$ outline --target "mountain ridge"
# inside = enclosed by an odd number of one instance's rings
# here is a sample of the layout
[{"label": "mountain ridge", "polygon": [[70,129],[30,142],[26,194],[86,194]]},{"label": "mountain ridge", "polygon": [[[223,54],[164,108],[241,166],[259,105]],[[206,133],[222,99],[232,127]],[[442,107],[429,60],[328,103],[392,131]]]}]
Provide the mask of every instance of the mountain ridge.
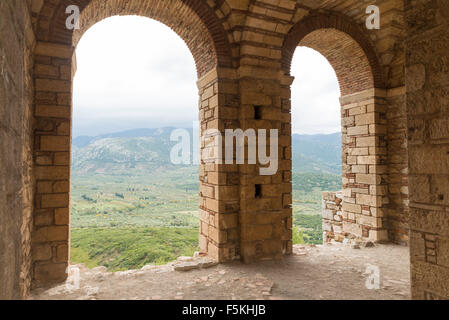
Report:
[{"label": "mountain ridge", "polygon": [[[170,160],[170,152],[172,147],[178,143],[170,141],[170,134],[176,128],[170,127],[162,128],[149,129],[143,128],[123,131],[95,136],[80,136],[73,139],[73,169],[75,173],[100,172],[113,170],[122,171],[130,169],[143,170],[153,170],[158,167],[168,169],[174,167]],[[292,134],[292,153],[293,171],[297,173],[324,173],[341,174],[341,132],[332,134],[318,134],[314,135]],[[192,129],[186,129],[192,134]]]}]

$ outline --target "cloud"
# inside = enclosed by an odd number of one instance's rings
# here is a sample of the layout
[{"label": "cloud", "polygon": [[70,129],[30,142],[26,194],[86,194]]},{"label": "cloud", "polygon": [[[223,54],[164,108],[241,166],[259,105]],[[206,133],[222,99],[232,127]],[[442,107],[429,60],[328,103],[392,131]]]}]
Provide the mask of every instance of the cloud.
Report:
[{"label": "cloud", "polygon": [[[107,18],[91,27],[83,36],[77,47],[77,71],[74,81],[74,136],[85,135],[94,135],[138,128],[150,128],[170,126],[189,127],[198,119],[198,95],[196,70],[193,58],[184,41],[167,26],[148,18],[133,16]],[[340,109],[338,101],[339,91],[335,73],[325,58],[313,50],[306,48],[298,48],[293,61],[292,72],[296,79],[292,87],[292,95],[293,131],[303,133],[327,133],[340,131]]]},{"label": "cloud", "polygon": [[292,120],[293,132],[298,133],[310,134],[325,133],[333,133],[341,130],[341,125],[340,106],[339,101],[340,91],[337,77],[332,67],[326,59],[320,54],[312,49],[304,47],[299,47],[296,50],[292,64],[292,74],[295,78],[292,88]]},{"label": "cloud", "polygon": [[198,118],[198,95],[196,70],[193,58],[185,43],[171,29],[156,21],[141,17],[111,17],[95,25],[85,33],[77,48],[77,71],[74,81],[74,135],[91,135],[141,127],[180,126],[191,126],[192,122]]}]

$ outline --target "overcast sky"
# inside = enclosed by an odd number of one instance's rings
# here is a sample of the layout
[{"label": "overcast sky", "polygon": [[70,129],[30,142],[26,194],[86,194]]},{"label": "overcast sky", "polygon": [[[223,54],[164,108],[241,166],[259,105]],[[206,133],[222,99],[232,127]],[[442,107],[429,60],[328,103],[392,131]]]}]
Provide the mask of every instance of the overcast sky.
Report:
[{"label": "overcast sky", "polygon": [[[184,42],[170,29],[164,25],[151,19],[140,17],[112,17],[94,25],[83,36],[77,47],[77,71],[74,82],[74,136],[87,135],[95,135],[139,128],[152,128],[169,126],[184,127],[191,127],[198,114],[197,76],[193,57]],[[297,48],[293,62],[292,73],[296,78],[292,88],[293,132],[311,134],[319,133],[332,133],[340,130],[339,102],[338,104],[339,90],[335,73],[325,58],[309,48]]]}]

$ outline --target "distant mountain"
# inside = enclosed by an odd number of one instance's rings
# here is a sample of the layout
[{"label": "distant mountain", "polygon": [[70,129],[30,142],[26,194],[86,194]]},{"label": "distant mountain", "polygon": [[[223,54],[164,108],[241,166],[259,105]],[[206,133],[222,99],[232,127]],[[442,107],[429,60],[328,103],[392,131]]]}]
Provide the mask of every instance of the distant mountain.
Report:
[{"label": "distant mountain", "polygon": [[[177,142],[170,142],[170,135],[174,128],[162,128],[158,129],[139,129],[101,135],[95,137],[81,136],[73,139],[73,173],[112,172],[119,174],[131,174],[142,170],[169,169],[175,168],[170,162],[170,151]],[[341,174],[341,133],[327,135],[302,135],[294,134],[292,138],[293,166],[293,171],[297,173],[328,173]]]},{"label": "distant mountain", "polygon": [[75,173],[100,172],[113,172],[119,174],[132,174],[133,171],[149,170],[153,170],[157,168],[163,168],[167,169],[173,167],[170,161],[170,150],[178,142],[170,142],[170,135],[174,128],[163,128],[159,129],[139,129],[101,135],[94,137],[83,136],[73,139],[73,144],[72,167]]},{"label": "distant mountain", "polygon": [[146,129],[144,128],[140,129],[136,129],[124,131],[113,133],[105,134],[93,137],[89,136],[80,136],[73,139],[73,145],[79,148],[83,148],[83,147],[87,146],[93,142],[96,141],[109,138],[132,138],[155,137],[162,137],[162,139],[169,139],[171,132],[176,128],[169,127],[164,128],[152,129]]},{"label": "distant mountain", "polygon": [[341,133],[336,133],[332,134],[304,135],[294,134],[292,137],[292,149],[293,171],[300,173],[311,173],[316,172],[341,174],[342,164]]}]

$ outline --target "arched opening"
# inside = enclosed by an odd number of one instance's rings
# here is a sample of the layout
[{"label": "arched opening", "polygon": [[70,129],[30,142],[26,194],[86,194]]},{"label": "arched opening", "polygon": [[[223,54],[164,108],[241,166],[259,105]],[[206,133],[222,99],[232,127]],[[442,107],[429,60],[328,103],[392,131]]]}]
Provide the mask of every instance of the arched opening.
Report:
[{"label": "arched opening", "polygon": [[[33,261],[33,281],[36,286],[62,281],[67,277],[67,268],[69,260],[70,206],[71,129],[72,123],[72,94],[73,78],[76,68],[74,49],[85,32],[96,23],[109,17],[119,15],[136,15],[154,19],[171,28],[185,42],[194,59],[198,78],[196,93],[200,95],[199,114],[201,130],[213,128],[220,128],[219,109],[224,102],[219,97],[225,96],[235,100],[235,89],[221,84],[234,81],[227,70],[232,64],[230,50],[225,32],[215,13],[206,3],[186,0],[154,1],[78,1],[70,5],[78,5],[80,10],[80,29],[71,30],[66,27],[66,2],[45,2],[38,20],[39,28],[35,53],[36,73],[35,71],[36,118],[35,141],[36,200],[35,221],[32,241]],[[231,237],[223,237],[228,231],[237,234],[235,224],[222,224],[220,218],[226,202],[218,199],[222,187],[227,187],[222,182],[228,172],[200,163],[200,181],[207,181],[204,192],[200,192],[200,217],[208,217],[201,223],[199,240],[200,251],[214,259],[222,261],[234,259],[238,240]],[[141,35],[140,41],[150,41],[151,36]],[[206,189],[214,191],[207,194]],[[169,118],[177,118],[174,114]]]},{"label": "arched opening", "polygon": [[306,46],[299,46],[296,51],[293,59],[291,72],[295,79],[292,85],[292,157],[293,225],[293,244],[323,244],[322,219],[322,193],[342,191],[342,156],[340,106],[339,100],[340,90],[337,77],[334,70],[326,58],[316,51]]},{"label": "arched opening", "polygon": [[345,18],[337,15],[312,15],[299,23],[291,30],[284,44],[283,57],[283,67],[289,75],[293,54],[297,46],[303,46],[311,48],[322,54],[329,62],[335,71],[341,90],[340,104],[342,143],[342,183],[343,191],[339,193],[323,193],[323,217],[324,241],[336,240],[341,242],[347,239],[358,239],[362,241],[388,241],[387,224],[385,218],[384,207],[388,202],[386,174],[386,133],[387,135],[385,91],[379,89],[383,88],[381,73],[375,52],[361,30]]},{"label": "arched opening", "polygon": [[[389,286],[389,282],[399,284],[405,289],[408,285],[408,249],[383,243],[390,242],[387,206],[389,202],[388,187],[387,129],[387,104],[386,93],[383,87],[377,62],[371,59],[376,56],[368,41],[363,39],[358,28],[345,19],[330,15],[318,15],[305,19],[292,29],[285,43],[283,56],[286,75],[291,74],[296,77],[291,88],[292,125],[293,137],[292,141],[293,225],[300,230],[293,228],[293,243],[326,244],[315,251],[297,245],[293,251],[298,254],[310,254],[309,261],[318,271],[318,260],[324,266],[320,273],[341,273],[334,267],[341,262],[359,268],[361,274],[372,274],[371,281],[360,285],[361,292]],[[320,152],[322,157],[329,151],[340,159],[340,173],[336,172],[333,187],[331,178],[321,175],[321,181],[317,178],[318,174],[301,176],[298,172],[300,167],[300,156],[312,158],[305,165],[317,163],[313,156]],[[326,133],[325,121],[328,117],[327,112],[334,120],[334,131],[339,126],[337,140],[323,148],[321,139],[315,139],[308,150],[295,140],[295,132],[302,130],[312,132],[319,129]],[[291,63],[292,51],[303,61]],[[321,196],[313,198],[314,188],[323,191]],[[318,62],[306,55],[304,51],[320,57]],[[314,236],[322,226],[322,239]],[[329,170],[322,163],[316,171]],[[320,259],[327,254],[332,257],[326,262]],[[324,70],[315,64],[320,62],[328,67]],[[320,102],[314,109],[313,99],[307,93]],[[408,296],[408,291],[400,291],[398,296]],[[352,249],[362,249],[360,255],[354,254]],[[306,206],[311,198],[315,209]],[[306,214],[310,212],[315,212],[315,220]],[[304,145],[310,136],[302,137]],[[315,112],[315,118],[308,115]],[[301,147],[307,151],[298,151]],[[326,87],[328,80],[332,83]],[[294,43],[296,50],[291,49]],[[354,289],[347,287],[348,292]],[[323,289],[329,289],[326,284]],[[321,285],[318,280],[317,287]]]},{"label": "arched opening", "polygon": [[[92,26],[83,36],[76,47],[77,69],[73,83],[73,108],[71,190],[71,217],[70,264],[83,263],[90,267],[104,266],[113,271],[141,268],[146,265],[168,263],[180,256],[192,256],[198,249],[198,164],[172,164],[171,150],[177,142],[170,141],[173,130],[184,130],[190,137],[187,151],[191,153],[192,135],[197,118],[197,95],[195,63],[185,43],[170,29],[161,23],[144,17],[122,16],[108,18]],[[146,37],[147,41],[140,42],[141,37]]]}]

